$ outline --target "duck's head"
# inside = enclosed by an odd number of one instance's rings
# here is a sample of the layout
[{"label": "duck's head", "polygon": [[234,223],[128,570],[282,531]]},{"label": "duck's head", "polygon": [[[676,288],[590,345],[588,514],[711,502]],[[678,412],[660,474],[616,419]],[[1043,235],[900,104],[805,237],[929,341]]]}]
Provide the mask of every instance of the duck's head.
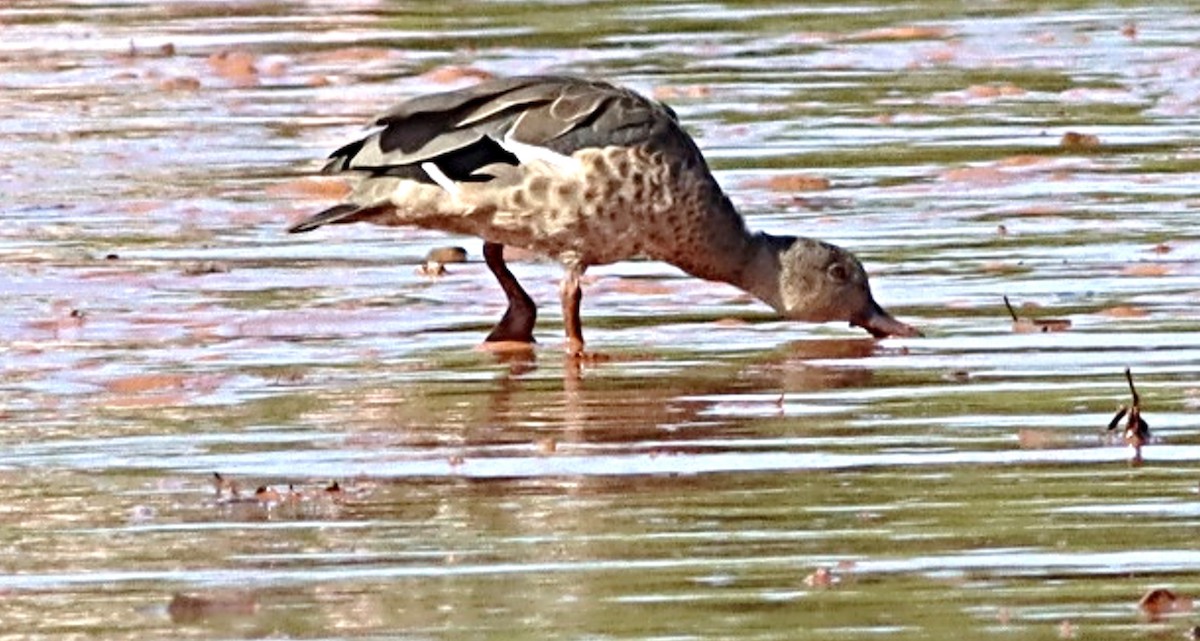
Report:
[{"label": "duck's head", "polygon": [[866,273],[858,259],[851,252],[834,245],[809,238],[775,237],[775,243],[779,251],[779,285],[777,301],[769,301],[784,317],[810,322],[848,321],[851,325],[863,328],[878,338],[890,336],[908,337],[923,336],[919,330],[892,317],[873,298]]}]

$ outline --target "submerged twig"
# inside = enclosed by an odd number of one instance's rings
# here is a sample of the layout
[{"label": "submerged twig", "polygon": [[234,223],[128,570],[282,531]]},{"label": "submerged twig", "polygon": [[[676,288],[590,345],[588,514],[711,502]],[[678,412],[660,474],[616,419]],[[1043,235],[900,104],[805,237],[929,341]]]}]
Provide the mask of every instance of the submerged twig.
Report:
[{"label": "submerged twig", "polygon": [[1071,327],[1071,321],[1067,319],[1027,319],[1019,317],[1006,295],[1003,295],[1003,301],[1012,319],[1012,325],[1014,333],[1042,333],[1064,331]]},{"label": "submerged twig", "polygon": [[1003,301],[1014,323],[1019,322],[1021,320],[1018,316],[1010,303],[1008,298],[1005,294],[1003,297]]},{"label": "submerged twig", "polygon": [[1140,464],[1142,460],[1141,448],[1150,441],[1150,430],[1148,424],[1142,417],[1141,413],[1140,398],[1135,387],[1130,368],[1125,368],[1125,374],[1131,394],[1132,403],[1128,406],[1122,404],[1107,427],[1110,432],[1116,430],[1122,419],[1126,419],[1121,438],[1134,450],[1133,464]]}]

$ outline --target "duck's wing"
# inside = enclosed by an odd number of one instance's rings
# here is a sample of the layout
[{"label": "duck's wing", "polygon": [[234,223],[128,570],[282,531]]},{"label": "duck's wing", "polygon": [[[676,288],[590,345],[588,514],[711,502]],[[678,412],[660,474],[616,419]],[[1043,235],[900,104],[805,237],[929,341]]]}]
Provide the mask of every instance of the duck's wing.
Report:
[{"label": "duck's wing", "polygon": [[[665,121],[675,123],[672,111],[633,92],[601,82],[569,77],[533,76],[489,81],[461,90],[417,97],[380,116],[374,124],[381,129],[332,153],[325,172],[359,171],[423,180],[421,164],[431,163],[452,180],[469,180],[475,171],[491,163],[518,165],[530,145],[568,156],[583,148],[634,144],[652,137]],[[435,182],[428,174],[424,181]]]},{"label": "duck's wing", "polygon": [[[669,108],[629,90],[603,82],[563,76],[524,76],[488,81],[463,89],[412,98],[375,119],[376,132],[333,151],[323,173],[359,172],[368,174],[367,179],[390,178],[439,185],[448,190],[457,182],[486,182],[494,178],[487,168],[498,165],[518,166],[536,160],[570,155],[581,149],[642,144],[653,147],[677,142],[680,137],[674,113]],[[288,231],[306,231],[328,223],[360,221],[371,217],[362,212],[380,207],[380,203],[340,205],[299,223]]]}]

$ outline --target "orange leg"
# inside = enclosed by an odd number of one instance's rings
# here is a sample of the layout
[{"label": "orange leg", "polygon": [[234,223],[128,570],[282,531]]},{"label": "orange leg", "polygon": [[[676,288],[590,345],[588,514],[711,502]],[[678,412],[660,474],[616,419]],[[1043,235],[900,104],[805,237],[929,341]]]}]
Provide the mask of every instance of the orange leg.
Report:
[{"label": "orange leg", "polygon": [[582,354],[584,345],[581,323],[580,311],[582,296],[580,281],[582,270],[578,268],[568,267],[567,272],[562,281],[560,288],[564,325],[567,337],[566,350],[574,355]]},{"label": "orange leg", "polygon": [[483,248],[485,262],[494,275],[504,291],[508,300],[508,307],[504,315],[486,338],[485,342],[513,341],[517,342],[534,343],[533,330],[536,321],[537,311],[535,303],[522,288],[505,263],[503,256],[503,245],[499,243],[485,242]]}]

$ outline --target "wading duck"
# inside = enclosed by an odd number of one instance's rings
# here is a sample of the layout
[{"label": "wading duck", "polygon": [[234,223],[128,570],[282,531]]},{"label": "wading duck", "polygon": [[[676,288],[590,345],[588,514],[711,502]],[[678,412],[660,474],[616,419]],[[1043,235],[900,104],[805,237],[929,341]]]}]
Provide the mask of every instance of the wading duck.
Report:
[{"label": "wading duck", "polygon": [[580,319],[581,277],[588,267],[639,257],[667,262],[698,278],[730,283],[756,296],[786,318],[811,322],[846,321],[877,336],[920,336],[918,330],[891,317],[873,299],[863,267],[849,251],[816,239],[751,232],[711,174],[703,156],[668,106],[606,82],[561,76],[535,76],[490,80],[465,89],[415,97],[376,119],[377,132],[333,151],[324,173],[355,173],[362,178],[344,202],[291,226],[290,233],[306,232],[325,225],[363,221],[388,226],[414,226],[482,237],[485,261],[508,297],[507,311],[485,340],[532,343],[537,307],[506,266],[502,249],[508,244],[555,258],[566,268],[560,291],[568,352],[581,353],[584,343]]}]

